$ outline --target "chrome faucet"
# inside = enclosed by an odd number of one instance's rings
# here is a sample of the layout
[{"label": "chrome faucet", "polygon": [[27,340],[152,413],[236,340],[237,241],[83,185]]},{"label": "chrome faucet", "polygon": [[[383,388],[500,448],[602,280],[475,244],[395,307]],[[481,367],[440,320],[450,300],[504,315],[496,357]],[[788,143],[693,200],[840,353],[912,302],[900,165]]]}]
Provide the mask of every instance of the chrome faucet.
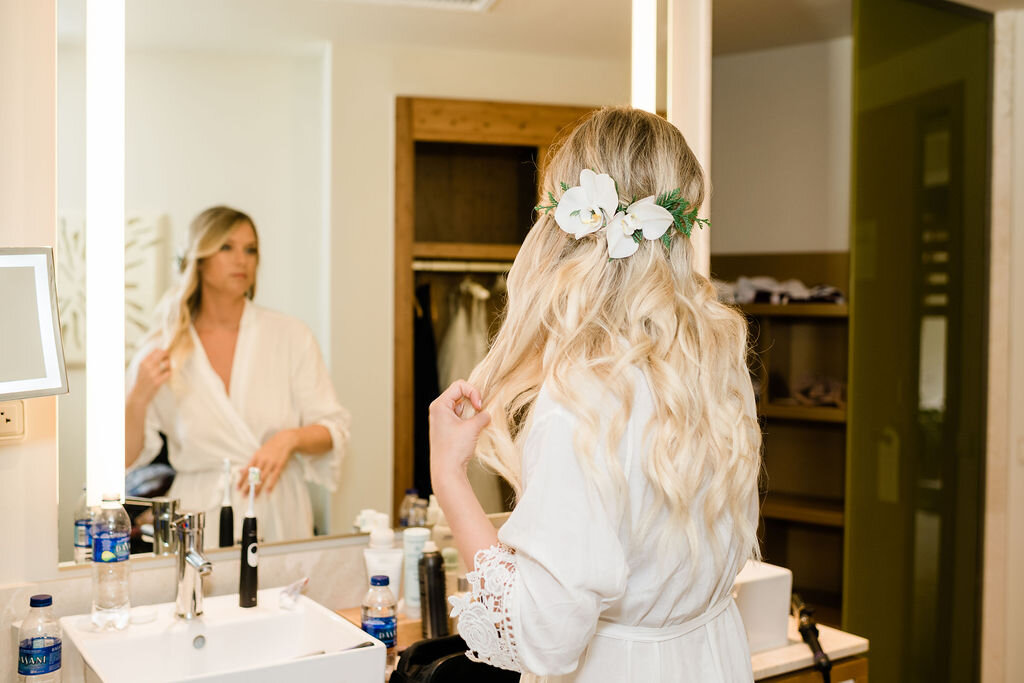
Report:
[{"label": "chrome faucet", "polygon": [[176,615],[181,618],[189,620],[203,614],[202,601],[203,597],[202,578],[212,572],[212,565],[203,555],[204,512],[186,512],[177,517],[173,524],[176,535],[177,549],[177,582]]},{"label": "chrome faucet", "polygon": [[175,537],[173,527],[174,520],[177,516],[177,508],[179,500],[165,497],[147,498],[126,496],[124,504],[146,506],[151,507],[153,515],[153,551],[156,556],[171,555],[175,553]]}]

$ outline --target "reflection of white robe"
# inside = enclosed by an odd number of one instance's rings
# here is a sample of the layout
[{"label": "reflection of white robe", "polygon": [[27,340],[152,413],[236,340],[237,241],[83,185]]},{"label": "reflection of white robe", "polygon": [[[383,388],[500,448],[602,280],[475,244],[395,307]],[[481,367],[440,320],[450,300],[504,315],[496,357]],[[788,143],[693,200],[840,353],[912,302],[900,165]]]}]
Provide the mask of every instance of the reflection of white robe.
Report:
[{"label": "reflection of white robe", "polygon": [[[180,499],[180,510],[206,512],[207,530],[217,530],[224,485],[223,460],[230,460],[235,484],[254,453],[279,430],[321,424],[331,433],[332,449],[322,455],[293,454],[271,494],[261,493],[254,503],[260,537],[268,542],[310,537],[313,531],[313,515],[307,480],[335,491],[349,431],[349,415],[337,399],[313,333],[300,320],[247,303],[241,321],[231,370],[230,396],[209,361],[198,335],[191,329],[194,347],[166,384],[159,389],[147,412],[144,447],[133,468],[150,463],[162,447],[158,432],[166,434],[170,464],[178,472],[167,496]],[[247,508],[247,494],[231,486],[236,539]],[[160,344],[159,338],[141,347],[128,369],[128,386],[133,387],[141,360]],[[207,547],[217,538],[207,533]]]}]

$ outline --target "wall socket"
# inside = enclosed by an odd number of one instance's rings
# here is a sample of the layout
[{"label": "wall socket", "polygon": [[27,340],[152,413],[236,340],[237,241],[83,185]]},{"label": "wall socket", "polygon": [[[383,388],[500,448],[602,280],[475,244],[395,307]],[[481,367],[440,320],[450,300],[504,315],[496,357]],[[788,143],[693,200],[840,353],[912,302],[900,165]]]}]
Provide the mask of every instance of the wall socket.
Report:
[{"label": "wall socket", "polygon": [[0,403],[0,441],[13,440],[23,439],[25,435],[25,421],[24,400],[13,401]]}]

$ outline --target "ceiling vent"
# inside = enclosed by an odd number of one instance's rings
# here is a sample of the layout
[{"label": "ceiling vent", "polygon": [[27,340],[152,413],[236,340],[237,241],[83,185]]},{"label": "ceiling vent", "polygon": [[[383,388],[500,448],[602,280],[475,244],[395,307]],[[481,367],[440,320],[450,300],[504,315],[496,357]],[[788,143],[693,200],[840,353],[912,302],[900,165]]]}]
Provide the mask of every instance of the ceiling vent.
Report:
[{"label": "ceiling vent", "polygon": [[400,6],[447,10],[479,12],[487,12],[498,0],[348,0],[355,3],[382,6]]}]

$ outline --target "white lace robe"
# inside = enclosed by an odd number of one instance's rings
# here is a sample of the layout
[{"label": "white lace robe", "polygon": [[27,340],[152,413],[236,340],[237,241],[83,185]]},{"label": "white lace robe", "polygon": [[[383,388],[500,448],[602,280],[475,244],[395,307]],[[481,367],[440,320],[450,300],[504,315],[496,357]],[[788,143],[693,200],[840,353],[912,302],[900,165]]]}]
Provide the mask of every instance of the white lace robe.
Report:
[{"label": "white lace robe", "polygon": [[[212,366],[195,331],[191,330],[194,347],[170,381],[160,388],[147,410],[144,446],[134,468],[150,462],[161,450],[160,431],[167,436],[169,462],[177,472],[168,496],[180,499],[182,510],[205,511],[207,528],[216,529],[224,487],[223,460],[229,459],[236,481],[257,449],[279,430],[318,424],[326,427],[332,438],[331,451],[319,455],[293,454],[271,494],[260,493],[255,502],[259,536],[266,542],[305,538],[313,534],[313,512],[307,481],[336,490],[349,433],[349,414],[338,402],[317,343],[310,329],[300,320],[247,302],[240,324],[228,391]],[[158,339],[138,350],[127,372],[127,387],[132,388],[142,359],[160,344]],[[231,488],[237,539],[247,505],[247,493]]]},{"label": "white lace robe", "polygon": [[[682,569],[689,557],[685,547],[674,560],[661,555],[652,536],[634,537],[629,519],[619,522],[589,485],[573,448],[577,419],[542,389],[534,408],[533,424],[524,443],[523,462],[524,496],[499,532],[499,546],[478,553],[470,580],[473,595],[468,599],[452,598],[461,634],[471,649],[470,656],[500,667],[524,672],[523,681],[539,677],[558,682],[735,683],[753,680],[745,629],[730,595],[734,579],[745,559],[729,523],[721,523],[715,532],[727,552],[725,569],[713,567],[709,537],[702,536],[693,576]],[[653,502],[642,468],[648,450],[644,432],[653,408],[650,390],[640,371],[636,371],[634,408],[617,454],[627,478],[630,495],[628,517],[637,522]],[[687,624],[690,632],[662,640],[663,628]],[[643,633],[609,633],[606,622],[638,628]],[[747,380],[745,409],[753,414],[754,402]],[[606,401],[601,413],[608,419],[616,408]],[[702,514],[696,501],[691,514]],[[756,505],[750,512],[753,522],[757,516]],[[666,520],[657,520],[655,533]]]}]

